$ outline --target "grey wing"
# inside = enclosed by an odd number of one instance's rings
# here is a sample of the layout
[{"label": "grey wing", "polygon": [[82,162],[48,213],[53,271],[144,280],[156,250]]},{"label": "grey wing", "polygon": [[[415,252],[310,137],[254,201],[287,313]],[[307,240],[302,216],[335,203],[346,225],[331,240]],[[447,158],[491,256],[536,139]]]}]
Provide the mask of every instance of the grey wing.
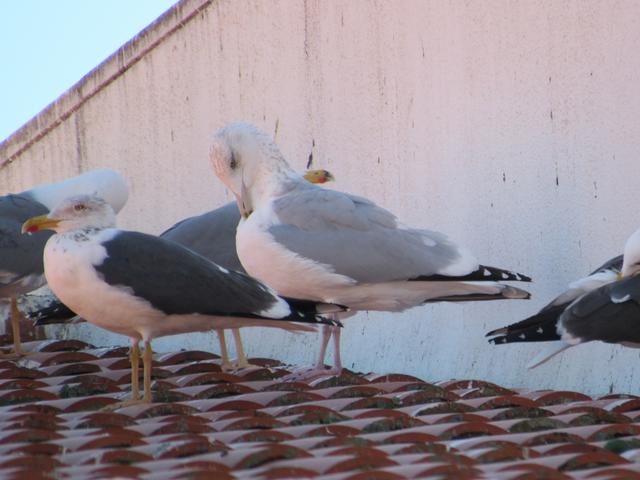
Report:
[{"label": "grey wing", "polygon": [[19,195],[7,195],[0,198],[0,297],[10,296],[15,294],[26,293],[43,284],[43,280],[38,280],[43,274],[43,263],[42,259],[44,246],[53,232],[41,232],[31,235],[22,235],[21,230],[22,223],[30,217],[47,213],[46,207],[30,198],[24,194]]},{"label": "grey wing", "polygon": [[236,203],[232,202],[212,211],[183,220],[164,232],[160,236],[180,244],[190,249],[221,266],[228,269],[243,272],[245,272],[237,256],[235,242],[236,229],[240,219],[240,215]]},{"label": "grey wing", "polygon": [[108,284],[129,289],[137,296],[149,302],[157,309],[167,314],[187,314],[196,313],[208,315],[231,316],[251,316],[268,309],[277,303],[277,299],[266,287],[249,277],[240,273],[223,270],[203,257],[173,242],[157,237],[137,232],[120,232],[114,238],[102,243],[108,254],[102,264],[94,266]]},{"label": "grey wing", "polygon": [[[309,185],[301,191],[282,197],[274,202],[274,211],[281,223],[269,229],[275,240],[297,254],[330,266],[334,271],[363,283],[402,280],[441,273],[448,267],[461,260],[464,255],[461,249],[442,234],[426,230],[407,229],[401,226],[394,215],[363,198]],[[459,274],[469,273],[478,267],[476,262],[468,271]]]},{"label": "grey wing", "polygon": [[610,343],[640,343],[640,276],[635,276],[611,283],[597,289],[585,295],[565,310],[560,319],[561,326],[570,336],[579,338],[583,341],[599,340]]},{"label": "grey wing", "polygon": [[591,274],[604,271],[611,270],[618,272],[622,271],[623,258],[624,256],[622,254],[617,256],[610,259],[602,265],[593,271]]},{"label": "grey wing", "polygon": [[609,260],[597,268],[586,277],[580,279],[572,283],[570,287],[544,307],[541,312],[561,306],[567,306],[581,296],[602,286],[612,282],[618,280],[617,275],[622,269],[623,255],[620,255]]}]

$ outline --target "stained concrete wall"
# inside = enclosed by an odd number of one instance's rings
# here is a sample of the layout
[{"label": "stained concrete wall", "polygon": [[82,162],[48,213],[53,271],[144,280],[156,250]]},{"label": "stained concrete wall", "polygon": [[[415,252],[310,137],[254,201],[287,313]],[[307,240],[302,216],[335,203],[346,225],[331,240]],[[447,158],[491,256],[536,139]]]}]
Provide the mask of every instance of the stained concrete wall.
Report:
[{"label": "stained concrete wall", "polygon": [[[523,369],[537,346],[489,346],[483,337],[484,332],[533,313],[571,281],[621,251],[624,240],[638,226],[640,126],[640,57],[635,50],[640,41],[640,3],[631,1],[499,1],[477,2],[453,1],[221,1],[185,0],[121,49],[54,104],[0,146],[0,191],[15,191],[97,167],[110,166],[129,176],[133,191],[119,221],[123,227],[157,233],[182,218],[220,205],[231,198],[213,175],[207,162],[208,135],[230,120],[251,121],[275,135],[286,157],[301,171],[312,154],[315,166],[330,169],[337,178],[336,188],[370,197],[395,212],[408,224],[440,230],[467,244],[483,263],[516,269],[534,276],[532,301],[426,306],[401,314],[363,313],[348,321],[343,337],[345,364],[360,371],[401,371],[430,379],[481,378],[507,385],[579,389],[589,392],[640,391],[640,364],[637,351],[599,344],[577,347],[531,373]],[[271,356],[299,364],[313,361],[317,338],[255,329],[244,333],[251,356]],[[190,335],[158,341],[156,348],[215,348],[214,336]],[[58,335],[83,335],[97,344],[125,340],[83,326],[59,331]]]}]

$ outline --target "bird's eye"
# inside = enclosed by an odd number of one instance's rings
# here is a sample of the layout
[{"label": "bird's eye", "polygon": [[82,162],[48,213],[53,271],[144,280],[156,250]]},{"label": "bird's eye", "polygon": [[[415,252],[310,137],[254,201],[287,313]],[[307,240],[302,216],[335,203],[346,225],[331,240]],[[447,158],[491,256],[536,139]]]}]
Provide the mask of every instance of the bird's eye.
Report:
[{"label": "bird's eye", "polygon": [[86,210],[87,207],[83,204],[76,204],[74,205],[74,209],[76,212],[80,212]]},{"label": "bird's eye", "polygon": [[234,171],[237,167],[238,162],[237,161],[233,153],[233,152],[231,153],[230,168]]}]

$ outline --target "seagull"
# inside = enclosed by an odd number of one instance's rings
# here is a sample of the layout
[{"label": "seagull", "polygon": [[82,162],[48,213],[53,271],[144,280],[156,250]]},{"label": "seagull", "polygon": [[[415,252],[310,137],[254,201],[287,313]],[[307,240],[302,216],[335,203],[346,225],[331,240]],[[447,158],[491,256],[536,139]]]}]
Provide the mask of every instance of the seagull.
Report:
[{"label": "seagull", "polygon": [[[227,269],[245,273],[236,252],[235,241],[236,229],[240,219],[240,215],[236,202],[231,202],[223,206],[203,214],[185,219],[179,222],[160,234],[160,237],[171,240],[184,246]],[[235,327],[232,331],[238,357],[234,367],[229,360],[225,339],[224,330],[216,330],[220,343],[223,370],[231,370],[251,367],[244,352],[239,329]],[[322,184],[334,180],[333,175],[326,170],[308,170],[302,178],[314,184]]]},{"label": "seagull", "polygon": [[[498,281],[530,281],[529,277],[502,269],[481,265],[469,251],[438,232],[411,228],[401,224],[393,214],[365,198],[333,190],[324,189],[306,182],[288,164],[271,138],[251,124],[229,124],[214,135],[209,154],[214,171],[221,181],[234,193],[243,219],[238,227],[236,239],[237,253],[246,271],[287,297],[305,298],[348,306],[351,310],[372,310],[398,312],[428,302],[509,299],[527,299],[530,293]],[[326,345],[332,333],[337,354],[339,350],[339,331],[323,332],[320,354],[312,374],[322,374]],[[342,371],[338,354],[331,373]]]},{"label": "seagull", "polygon": [[[244,274],[230,271],[171,241],[144,233],[115,229],[115,213],[108,203],[96,196],[79,195],[64,200],[47,215],[34,216],[23,224],[22,231],[31,233],[46,229],[57,232],[47,241],[44,251],[44,271],[50,289],[70,308],[91,323],[107,330],[128,336],[131,342],[132,388],[131,400],[127,404],[152,401],[150,384],[152,358],[151,341],[157,337],[197,331],[244,326],[278,327],[289,330],[312,331],[315,324],[329,324],[337,326],[337,322],[321,317],[321,313],[340,311],[342,307],[301,300],[287,300],[280,297],[269,287]],[[140,341],[144,341],[144,395],[140,397],[138,375]]]},{"label": "seagull", "polygon": [[626,242],[623,255],[612,258],[589,275],[570,284],[569,289],[552,301],[536,314],[512,325],[488,332],[486,336],[494,336],[488,341],[498,345],[516,342],[550,342],[548,346],[532,359],[526,367],[532,369],[544,363],[557,354],[573,346],[591,341],[598,340],[608,343],[617,343],[632,347],[640,347],[640,275],[640,228]]},{"label": "seagull", "polygon": [[21,236],[21,227],[23,222],[30,217],[47,213],[66,196],[84,193],[99,195],[111,204],[115,211],[119,211],[126,203],[128,196],[128,189],[124,178],[115,171],[105,169],[92,171],[55,183],[39,186],[27,191],[15,194],[10,194],[0,197],[0,299],[9,299],[14,353],[20,355],[26,354],[21,345],[19,324],[21,315],[17,305],[17,297],[43,286],[45,282],[42,259],[44,246],[51,234],[50,232],[42,232],[29,236]]}]

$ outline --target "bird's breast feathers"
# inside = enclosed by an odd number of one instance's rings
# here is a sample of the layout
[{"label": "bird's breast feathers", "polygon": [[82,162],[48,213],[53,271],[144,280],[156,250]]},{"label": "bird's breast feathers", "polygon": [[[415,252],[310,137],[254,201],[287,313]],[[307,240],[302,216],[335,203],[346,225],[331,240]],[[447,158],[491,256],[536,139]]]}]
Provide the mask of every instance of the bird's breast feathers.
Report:
[{"label": "bird's breast feathers", "polygon": [[289,250],[275,239],[268,229],[279,222],[269,205],[252,213],[252,215],[238,226],[236,238],[236,245],[238,256],[245,270],[252,276],[264,282],[276,290],[279,294],[295,298],[304,298],[322,301],[326,301],[329,295],[328,291],[356,283],[353,279],[334,273],[333,269],[329,266],[297,254]]},{"label": "bird's breast feathers", "polygon": [[45,248],[44,260],[45,274],[51,290],[70,308],[91,323],[115,332],[134,337],[140,338],[144,336],[144,329],[148,327],[147,323],[153,324],[153,317],[157,315],[147,302],[132,295],[126,287],[108,285],[93,266],[102,264],[108,253],[101,243],[113,237],[117,232],[109,229],[90,234],[86,240],[78,241],[73,234],[54,235]]},{"label": "bird's breast feathers", "polygon": [[71,232],[67,234],[58,234],[51,237],[44,250],[44,261],[45,275],[52,290],[66,303],[64,297],[69,296],[71,292],[75,290],[84,291],[97,281],[98,277],[94,266],[102,263],[107,256],[106,250],[100,243],[101,237],[109,237],[102,232],[88,232],[80,236],[80,232]]}]

